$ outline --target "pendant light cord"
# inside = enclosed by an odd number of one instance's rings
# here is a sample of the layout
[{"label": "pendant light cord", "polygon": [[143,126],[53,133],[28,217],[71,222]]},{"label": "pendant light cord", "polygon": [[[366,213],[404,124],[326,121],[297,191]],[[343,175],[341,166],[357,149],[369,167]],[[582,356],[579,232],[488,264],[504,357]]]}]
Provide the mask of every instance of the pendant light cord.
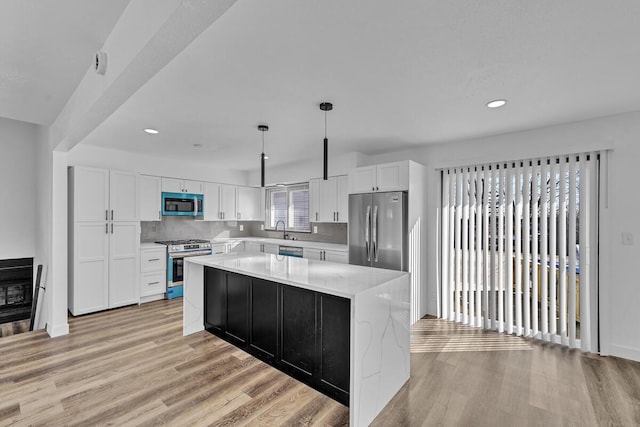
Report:
[{"label": "pendant light cord", "polygon": [[326,110],[324,111],[325,115],[325,140],[327,137],[327,112]]}]

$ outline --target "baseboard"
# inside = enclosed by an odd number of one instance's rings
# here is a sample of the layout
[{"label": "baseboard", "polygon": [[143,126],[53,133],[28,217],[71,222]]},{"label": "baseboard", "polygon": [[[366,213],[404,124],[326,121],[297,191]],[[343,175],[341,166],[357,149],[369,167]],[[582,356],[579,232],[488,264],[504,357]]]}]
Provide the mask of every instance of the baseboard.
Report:
[{"label": "baseboard", "polygon": [[165,299],[165,294],[163,293],[161,294],[152,295],[150,296],[140,297],[140,304],[141,304],[154,301],[161,300]]},{"label": "baseboard", "polygon": [[614,344],[609,345],[610,354],[609,355],[623,358],[640,362],[640,349]]},{"label": "baseboard", "polygon": [[69,327],[68,323],[65,323],[53,326],[47,323],[46,330],[48,334],[51,338],[55,337],[69,334]]}]

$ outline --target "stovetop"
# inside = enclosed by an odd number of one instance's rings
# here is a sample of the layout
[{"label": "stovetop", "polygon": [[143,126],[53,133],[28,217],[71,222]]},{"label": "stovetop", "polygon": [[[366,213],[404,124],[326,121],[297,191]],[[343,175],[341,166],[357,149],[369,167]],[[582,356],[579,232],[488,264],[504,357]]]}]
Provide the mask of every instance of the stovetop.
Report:
[{"label": "stovetop", "polygon": [[167,245],[167,249],[168,253],[172,254],[181,253],[196,252],[206,250],[211,251],[211,245],[210,241],[206,240],[198,239],[188,239],[186,240],[158,241],[156,243]]}]

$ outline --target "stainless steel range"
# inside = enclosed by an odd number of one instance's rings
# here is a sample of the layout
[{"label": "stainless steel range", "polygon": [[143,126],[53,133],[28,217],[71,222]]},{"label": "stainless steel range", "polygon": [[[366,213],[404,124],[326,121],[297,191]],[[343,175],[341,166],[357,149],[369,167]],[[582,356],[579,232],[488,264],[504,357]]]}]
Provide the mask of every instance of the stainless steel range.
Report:
[{"label": "stainless steel range", "polygon": [[198,239],[191,239],[189,240],[183,240],[161,241],[155,242],[167,246],[167,298],[170,299],[183,296],[183,280],[184,258],[192,256],[211,255],[212,251],[210,241]]}]

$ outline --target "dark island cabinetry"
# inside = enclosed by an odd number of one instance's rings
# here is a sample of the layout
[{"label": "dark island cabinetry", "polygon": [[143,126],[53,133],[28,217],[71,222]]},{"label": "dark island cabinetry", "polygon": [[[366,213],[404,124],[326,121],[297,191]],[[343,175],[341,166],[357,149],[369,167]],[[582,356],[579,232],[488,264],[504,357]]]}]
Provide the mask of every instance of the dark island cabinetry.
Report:
[{"label": "dark island cabinetry", "polygon": [[345,405],[349,405],[350,353],[350,324],[351,300],[305,289],[220,270],[205,266],[204,309],[205,329],[320,391]]}]

